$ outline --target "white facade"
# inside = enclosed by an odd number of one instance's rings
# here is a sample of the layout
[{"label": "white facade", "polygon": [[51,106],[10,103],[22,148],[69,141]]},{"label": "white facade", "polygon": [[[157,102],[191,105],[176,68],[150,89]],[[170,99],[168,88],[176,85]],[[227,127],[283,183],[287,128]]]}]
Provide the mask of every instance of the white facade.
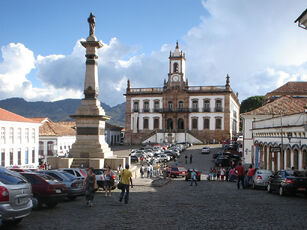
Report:
[{"label": "white facade", "polygon": [[38,153],[39,131],[40,123],[5,121],[0,121],[0,158],[1,166],[8,167],[16,166],[26,168],[36,168],[38,165]]}]

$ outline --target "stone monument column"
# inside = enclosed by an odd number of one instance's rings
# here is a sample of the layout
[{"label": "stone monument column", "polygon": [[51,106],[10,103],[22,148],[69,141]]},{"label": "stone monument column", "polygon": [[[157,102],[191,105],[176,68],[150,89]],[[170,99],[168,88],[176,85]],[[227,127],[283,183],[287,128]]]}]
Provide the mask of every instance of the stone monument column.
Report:
[{"label": "stone monument column", "polygon": [[98,98],[99,89],[98,82],[98,49],[104,45],[95,37],[95,16],[91,13],[88,19],[90,30],[89,36],[87,37],[86,41],[81,41],[82,46],[86,48],[86,69],[84,85],[84,99],[82,99],[81,105],[77,110],[75,115],[70,116],[76,120],[76,141],[72,146],[70,152],[70,156],[73,160],[72,167],[80,167],[81,164],[85,167],[91,166],[91,162],[95,162],[93,166],[99,167],[103,167],[103,162],[104,158],[112,158],[113,154],[105,140],[105,121],[111,118],[105,115],[105,113]]}]

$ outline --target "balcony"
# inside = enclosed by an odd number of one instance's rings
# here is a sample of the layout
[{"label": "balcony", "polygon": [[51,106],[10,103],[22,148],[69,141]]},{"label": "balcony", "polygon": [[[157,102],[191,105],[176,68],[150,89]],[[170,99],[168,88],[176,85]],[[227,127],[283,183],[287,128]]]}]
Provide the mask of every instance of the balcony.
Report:
[{"label": "balcony", "polygon": [[215,110],[215,112],[223,112],[223,108],[219,107],[216,107]]},{"label": "balcony", "polygon": [[133,108],[133,112],[139,112],[139,109],[137,108]]},{"label": "balcony", "polygon": [[191,112],[199,112],[199,108],[193,108],[192,107]]},{"label": "balcony", "polygon": [[149,112],[150,112],[150,109],[148,108],[144,108],[143,111],[144,113]]},{"label": "balcony", "polygon": [[211,112],[211,109],[209,108],[203,108],[203,112]]}]

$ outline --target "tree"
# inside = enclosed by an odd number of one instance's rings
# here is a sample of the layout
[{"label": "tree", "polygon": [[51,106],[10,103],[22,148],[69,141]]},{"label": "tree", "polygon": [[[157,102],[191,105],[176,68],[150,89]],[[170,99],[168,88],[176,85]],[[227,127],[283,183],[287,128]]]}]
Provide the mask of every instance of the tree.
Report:
[{"label": "tree", "polygon": [[251,111],[260,107],[263,105],[263,100],[264,96],[252,96],[242,101],[240,109],[240,113],[243,113]]}]

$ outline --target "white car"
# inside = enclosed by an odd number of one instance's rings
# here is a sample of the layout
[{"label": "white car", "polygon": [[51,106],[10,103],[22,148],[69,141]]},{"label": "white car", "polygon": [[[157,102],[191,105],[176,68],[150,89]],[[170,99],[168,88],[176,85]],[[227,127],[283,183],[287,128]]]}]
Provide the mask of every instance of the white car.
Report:
[{"label": "white car", "polygon": [[166,161],[170,161],[170,156],[169,156],[165,154],[161,154],[159,157],[159,158],[161,162]]},{"label": "white car", "polygon": [[210,152],[210,148],[208,147],[203,147],[201,153],[204,154],[209,154]]}]

